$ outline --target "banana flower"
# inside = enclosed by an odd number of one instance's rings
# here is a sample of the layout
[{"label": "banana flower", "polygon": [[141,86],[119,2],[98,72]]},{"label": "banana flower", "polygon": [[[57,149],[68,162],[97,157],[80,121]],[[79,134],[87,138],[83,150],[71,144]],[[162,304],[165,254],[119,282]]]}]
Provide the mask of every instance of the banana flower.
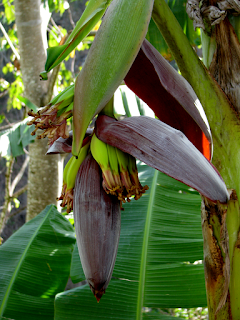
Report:
[{"label": "banana flower", "polygon": [[[159,120],[143,116],[127,118],[119,121],[106,115],[99,115],[97,119],[94,133],[91,137],[92,141],[98,137],[99,141],[122,151],[126,158],[134,157],[199,191],[203,195],[215,202],[219,201],[223,203],[228,201],[228,192],[222,178],[214,167],[186,137],[182,132],[173,128]],[[112,192],[107,192],[104,184],[105,178],[93,156],[100,162],[103,157],[104,148],[95,148],[94,143],[82,162],[78,171],[73,178],[71,171],[67,174],[75,180],[73,199],[73,209],[78,248],[84,272],[90,287],[98,302],[104,293],[110,281],[114,266],[120,234],[121,206],[122,199]],[[144,193],[148,189],[140,185],[129,173],[131,184],[138,184],[140,193]],[[50,149],[49,153],[56,152],[61,143],[57,140]],[[99,158],[94,154],[97,150],[100,154]],[[121,162],[119,160],[119,171],[121,172],[120,166]],[[88,137],[84,141],[84,149],[86,145],[85,141]],[[58,147],[54,146],[58,142]],[[115,184],[115,188],[120,186]],[[97,147],[102,146],[98,143]]]},{"label": "banana flower", "polygon": [[[119,121],[105,114],[99,114],[96,121],[94,131],[85,132],[77,159],[74,155],[65,168],[66,184],[60,197],[63,201],[62,206],[67,206],[67,210],[71,211],[73,206],[77,242],[83,269],[90,287],[98,302],[104,293],[110,281],[115,262],[120,232],[121,203],[133,199],[139,199],[149,188],[141,185],[137,177],[136,158],[197,190],[205,197],[215,202],[227,203],[229,196],[225,184],[220,175],[210,161],[212,143],[210,129],[201,116],[201,106],[192,88],[160,55],[145,39],[140,50],[125,78],[126,84],[142,98],[155,112],[159,119],[143,116],[127,118]],[[71,151],[72,137],[67,139],[58,138],[49,149],[48,154],[67,151]],[[82,103],[79,108],[75,103],[75,115],[78,111],[78,117],[86,114],[86,110],[82,110]],[[83,130],[75,120],[75,132]],[[71,192],[66,192],[69,183]],[[75,95],[80,93],[75,91]]]},{"label": "banana flower", "polygon": [[[48,153],[71,151],[73,155],[65,167],[63,177],[63,187],[60,199],[69,212],[73,209],[78,248],[84,272],[90,287],[98,302],[104,293],[110,281],[115,262],[120,234],[121,204],[134,198],[139,199],[149,188],[140,184],[137,173],[136,158],[197,190],[204,196],[214,202],[227,203],[229,196],[224,181],[211,163],[212,143],[211,134],[207,122],[203,120],[201,105],[191,86],[164,60],[156,49],[144,39],[148,28],[154,0],[112,0],[90,50],[84,65],[73,87],[61,94],[45,108],[34,116],[33,124],[44,131],[43,136],[49,135],[51,146]],[[158,119],[143,116],[133,117],[118,121],[106,111],[106,106],[123,80],[144,101],[153,109]],[[73,139],[66,133],[66,120],[73,115]],[[97,115],[94,131],[86,134],[89,123]]]}]

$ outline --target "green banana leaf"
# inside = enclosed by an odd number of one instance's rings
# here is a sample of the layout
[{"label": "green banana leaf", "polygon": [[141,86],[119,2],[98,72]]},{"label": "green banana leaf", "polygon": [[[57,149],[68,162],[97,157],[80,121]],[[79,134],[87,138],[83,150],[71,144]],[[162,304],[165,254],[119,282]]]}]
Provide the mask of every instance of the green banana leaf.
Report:
[{"label": "green banana leaf", "polygon": [[146,112],[146,107],[144,105],[142,100],[140,100],[140,98],[136,95],[135,94],[136,101],[140,115],[143,116],[147,115]]},{"label": "green banana leaf", "polygon": [[131,113],[129,106],[128,100],[125,92],[120,89],[120,91],[121,93],[123,106],[127,117],[131,117],[132,116]]},{"label": "green banana leaf", "polygon": [[90,0],[85,10],[76,25],[76,26],[72,32],[64,45],[60,45],[55,47],[51,47],[47,49],[47,58],[45,66],[45,71],[40,74],[43,80],[47,80],[47,73],[55,67],[65,59],[78,45],[89,33],[95,26],[102,17],[108,5],[111,0]]},{"label": "green banana leaf", "polygon": [[[200,213],[201,199],[198,193],[187,186],[141,163],[138,166],[139,174],[142,185],[148,184],[149,190],[137,201],[133,200],[124,206],[121,222],[121,234],[117,258],[113,274],[113,279],[98,305],[87,285],[57,295],[55,305],[55,320],[74,318],[77,313],[79,318],[103,319],[141,319],[146,317],[164,319],[160,313],[158,318],[142,311],[146,309],[183,307],[185,308],[206,306],[204,271],[203,265],[195,262],[203,259],[203,244]],[[71,277],[74,282],[85,280],[76,248],[74,249],[71,270]]]},{"label": "green banana leaf", "polygon": [[41,213],[22,227],[5,242],[0,248],[0,319],[33,320],[52,320],[54,316],[54,298],[57,293],[63,291],[68,280],[70,269],[71,257],[73,248],[75,241],[75,236],[73,228],[69,222],[58,212],[55,206],[51,205],[45,208]]},{"label": "green banana leaf", "polygon": [[35,137],[30,134],[34,130],[34,126],[28,126],[27,123],[30,119],[29,117],[16,124],[11,128],[5,131],[0,134],[0,155],[3,157],[11,156],[16,157],[20,155],[25,154],[24,148],[29,144],[35,141]]}]

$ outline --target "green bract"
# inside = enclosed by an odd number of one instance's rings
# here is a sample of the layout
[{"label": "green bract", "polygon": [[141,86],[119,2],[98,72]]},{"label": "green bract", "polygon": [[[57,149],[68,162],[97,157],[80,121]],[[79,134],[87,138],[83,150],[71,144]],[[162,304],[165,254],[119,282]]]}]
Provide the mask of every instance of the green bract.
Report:
[{"label": "green bract", "polygon": [[76,81],[75,86],[73,117],[73,147],[72,151],[74,155],[78,155],[85,132],[92,117],[101,111],[113,95],[115,91],[125,77],[138,53],[146,34],[153,6],[153,0],[113,0],[109,7],[101,26],[92,45],[84,65]]}]

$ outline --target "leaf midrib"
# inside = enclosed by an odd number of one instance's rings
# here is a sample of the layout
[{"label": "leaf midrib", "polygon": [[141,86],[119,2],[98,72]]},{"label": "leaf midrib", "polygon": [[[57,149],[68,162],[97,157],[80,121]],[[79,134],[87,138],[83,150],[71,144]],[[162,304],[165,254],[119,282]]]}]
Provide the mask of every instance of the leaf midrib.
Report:
[{"label": "leaf midrib", "polygon": [[26,257],[28,250],[35,238],[39,230],[44,223],[52,209],[52,206],[50,206],[50,207],[44,218],[39,226],[34,233],[31,239],[25,249],[22,255],[10,281],[9,285],[7,289],[2,303],[0,307],[0,317],[2,317],[6,307],[7,300],[10,294],[12,288],[14,284],[16,278],[18,274],[23,262],[25,257]]},{"label": "leaf midrib", "polygon": [[149,238],[150,228],[153,210],[153,205],[156,191],[157,181],[158,176],[159,172],[155,170],[151,186],[151,190],[149,198],[147,212],[145,226],[143,238],[142,252],[141,254],[140,273],[138,290],[137,309],[136,319],[141,320],[142,318],[142,311],[143,303],[144,291],[145,277],[146,269],[147,251]]}]

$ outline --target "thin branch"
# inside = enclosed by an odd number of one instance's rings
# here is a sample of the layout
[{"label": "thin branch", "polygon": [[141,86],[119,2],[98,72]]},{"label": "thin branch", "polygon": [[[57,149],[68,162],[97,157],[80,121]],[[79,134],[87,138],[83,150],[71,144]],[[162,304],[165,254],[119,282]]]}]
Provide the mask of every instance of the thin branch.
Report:
[{"label": "thin branch", "polygon": [[59,34],[56,34],[54,31],[54,29],[51,25],[51,28],[47,27],[47,31],[50,32],[57,42],[59,42]]},{"label": "thin branch", "polygon": [[0,98],[1,98],[7,95],[9,90],[7,89],[5,90],[4,91],[0,93]]},{"label": "thin branch", "polygon": [[70,5],[68,9],[67,9],[69,17],[69,20],[74,30],[75,27],[75,24],[72,17],[72,13],[70,7]]},{"label": "thin branch", "polygon": [[18,214],[27,208],[27,206],[24,206],[20,208],[16,211],[8,216],[8,218],[12,218],[14,216]]},{"label": "thin branch", "polygon": [[1,22],[0,23],[0,28],[2,31],[5,37],[13,52],[18,60],[20,60],[20,56],[16,50],[6,31]]},{"label": "thin branch", "polygon": [[21,188],[17,191],[10,197],[12,201],[14,198],[17,198],[22,194],[27,191],[28,185],[27,184]]},{"label": "thin branch", "polygon": [[25,148],[23,148],[24,153],[27,155],[29,155],[29,151]]},{"label": "thin branch", "polygon": [[5,125],[0,127],[0,131],[1,131],[11,128],[16,124],[19,122],[15,122],[17,123],[10,123],[7,125]]},{"label": "thin branch", "polygon": [[12,125],[9,120],[8,120],[6,116],[5,115],[5,119],[4,120],[10,125]]},{"label": "thin branch", "polygon": [[60,36],[63,37],[64,36],[61,31],[59,27],[57,25],[52,17],[51,16],[50,20],[55,28],[56,28]]},{"label": "thin branch", "polygon": [[26,156],[25,160],[20,170],[15,178],[11,184],[11,186],[9,192],[10,197],[12,197],[12,195],[16,186],[21,179],[25,171],[25,170],[27,167],[29,160],[29,156]]},{"label": "thin branch", "polygon": [[10,198],[9,193],[10,188],[11,180],[12,169],[14,161],[14,157],[11,156],[9,161],[7,161],[7,171],[5,177],[5,196],[4,203],[0,218],[0,234],[1,234],[8,218],[9,213],[11,210],[11,202]]},{"label": "thin branch", "polygon": [[90,36],[96,36],[97,32],[96,30],[94,30],[90,31],[91,32],[87,35]]}]

